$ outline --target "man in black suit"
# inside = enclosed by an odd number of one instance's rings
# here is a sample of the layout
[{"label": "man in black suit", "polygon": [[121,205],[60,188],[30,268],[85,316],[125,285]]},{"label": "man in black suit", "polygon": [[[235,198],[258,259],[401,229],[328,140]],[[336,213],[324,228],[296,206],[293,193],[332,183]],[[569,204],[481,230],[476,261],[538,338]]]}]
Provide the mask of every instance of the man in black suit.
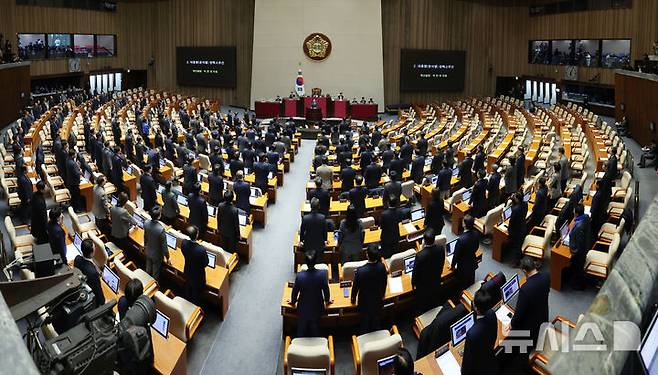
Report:
[{"label": "man in black suit", "polygon": [[317,198],[319,202],[319,212],[323,214],[325,217],[329,217],[330,204],[330,200],[331,200],[329,192],[326,189],[322,188],[322,179],[319,177],[315,177],[315,183],[316,187],[308,192],[307,198],[310,202],[313,198]]},{"label": "man in black suit", "polygon": [[433,229],[434,233],[440,235],[445,224],[444,219],[444,209],[443,200],[440,191],[436,187],[432,189],[431,198],[427,206],[425,214],[424,222],[425,228],[429,228]]},{"label": "man in black suit", "polygon": [[475,183],[472,189],[471,197],[469,203],[471,207],[471,215],[477,218],[483,217],[488,212],[486,193],[488,182],[485,177],[485,171],[481,169],[477,171],[477,175],[478,179]]},{"label": "man in black suit", "polygon": [[260,154],[258,158],[260,161],[253,163],[253,171],[255,175],[255,186],[261,189],[262,193],[267,193],[268,187],[268,177],[270,170],[270,166],[267,162],[267,158],[265,154]]},{"label": "man in black suit", "polygon": [[475,272],[478,267],[476,253],[479,247],[479,234],[474,228],[474,218],[468,214],[463,219],[465,231],[459,237],[455,246],[451,267],[455,272],[455,276],[457,284],[457,289],[461,291],[471,286],[475,280]]},{"label": "man in black suit", "polygon": [[244,175],[242,169],[236,173],[233,189],[236,197],[236,207],[240,209],[249,215],[250,211],[250,203],[249,199],[251,194],[250,184],[244,180]]},{"label": "man in black suit", "polygon": [[488,180],[487,191],[488,209],[491,209],[499,204],[500,196],[500,184],[501,176],[498,170],[498,165],[494,164],[492,166],[493,171]]},{"label": "man in black suit", "polygon": [[374,160],[363,170],[363,175],[365,182],[366,187],[370,190],[378,189],[382,175],[382,168]]},{"label": "man in black suit", "polygon": [[367,147],[360,154],[360,167],[362,171],[369,165],[373,162],[374,158],[373,152]]},{"label": "man in black suit", "polygon": [[448,142],[447,147],[445,153],[445,161],[448,165],[451,170],[455,164],[455,160],[454,155],[455,155],[454,150],[452,143],[453,142]]},{"label": "man in black suit", "polygon": [[411,169],[411,177],[413,181],[417,184],[421,184],[424,176],[425,158],[423,154],[420,154],[417,150],[416,157],[412,162]]},{"label": "man in black suit", "polygon": [[213,171],[207,176],[208,182],[208,192],[209,202],[213,205],[218,205],[222,201],[224,193],[224,182],[221,170],[220,164],[215,164],[213,167]]},{"label": "man in black suit", "polygon": [[400,147],[400,158],[404,163],[405,167],[412,163],[413,150],[413,146],[409,141],[408,137],[402,140],[402,144],[403,143]]},{"label": "man in black suit", "polygon": [[354,188],[354,182],[356,177],[356,173],[354,169],[353,169],[351,165],[352,161],[350,157],[345,160],[345,167],[341,171],[340,175],[341,183],[341,192],[347,192]]},{"label": "man in black suit", "polygon": [[43,244],[48,242],[47,225],[48,218],[47,217],[47,206],[45,200],[45,183],[42,181],[38,181],[36,186],[37,191],[33,194],[32,199],[31,222],[31,233],[33,237],[35,237],[37,244]]},{"label": "man in black suit", "polygon": [[207,252],[198,242],[199,230],[194,226],[189,226],[186,230],[186,235],[190,238],[182,240],[181,250],[185,260],[184,270],[186,297],[192,303],[198,306],[200,301],[200,295],[204,288],[206,283],[205,269],[208,265],[209,261]]},{"label": "man in black suit", "polygon": [[512,211],[507,228],[508,234],[508,245],[511,253],[514,257],[514,260],[517,265],[522,256],[521,247],[526,235],[526,227],[527,203],[523,201],[523,193],[517,191],[510,196]]},{"label": "man in black suit", "polygon": [[[526,330],[530,331],[530,338],[534,346],[536,346],[541,324],[549,320],[549,307],[548,302],[550,287],[550,278],[548,274],[539,272],[537,263],[530,257],[526,256],[521,259],[521,268],[525,274],[526,280],[524,284],[520,287],[516,308],[510,326],[512,330]],[[527,353],[525,356],[527,362]]]},{"label": "man in black suit", "polygon": [[538,180],[537,184],[537,188],[535,192],[535,198],[531,215],[529,221],[528,226],[528,230],[532,230],[533,227],[540,225],[544,218],[546,214],[548,207],[548,190],[545,178],[543,177]]},{"label": "man in black suit", "polygon": [[452,175],[452,170],[447,162],[443,162],[443,167],[438,174],[437,178],[436,187],[440,190],[442,199],[447,199],[450,195]]},{"label": "man in black suit", "polygon": [[380,329],[380,316],[383,305],[383,299],[385,295],[387,283],[387,271],[381,261],[381,256],[377,245],[372,244],[368,247],[367,254],[368,262],[357,269],[354,278],[351,294],[351,303],[356,304],[361,317],[360,330],[362,334],[371,332]]},{"label": "man in black suit", "polygon": [[610,179],[608,180],[613,181],[617,178],[618,172],[618,159],[616,154],[617,150],[614,146],[610,151],[610,156],[605,164],[605,175]]},{"label": "man in black suit", "polygon": [[387,204],[385,204],[386,209],[380,214],[381,240],[381,252],[384,257],[388,259],[394,254],[398,252],[400,237],[399,223],[403,220],[402,214],[398,208],[399,197],[394,196],[390,196]]},{"label": "man in black suit", "polygon": [[84,201],[81,196],[79,187],[80,183],[81,174],[80,169],[76,160],[76,152],[72,147],[69,151],[69,157],[66,163],[67,172],[66,173],[66,186],[69,191],[71,195],[71,204],[76,212],[81,212],[85,210],[84,205],[85,205]]},{"label": "man in black suit", "polygon": [[111,179],[116,188],[121,191],[123,187],[123,169],[127,164],[125,157],[122,154],[121,149],[118,145],[114,147],[114,152],[112,156],[112,160]]},{"label": "man in black suit", "polygon": [[33,185],[30,179],[27,175],[27,166],[23,164],[21,167],[21,172],[16,174],[19,176],[17,178],[18,196],[20,200],[20,205],[18,211],[18,216],[24,224],[27,220],[29,210],[32,203],[33,189]]},{"label": "man in black suit", "polygon": [[240,236],[239,214],[238,209],[233,204],[233,200],[234,196],[232,191],[226,191],[224,195],[224,201],[218,206],[218,225],[220,230],[220,234],[222,238],[222,245],[224,249],[229,252],[234,253],[237,251],[237,246]]},{"label": "man in black suit", "polygon": [[383,204],[387,204],[390,197],[395,197],[399,198],[402,193],[402,185],[398,180],[397,171],[390,171],[390,180],[384,184],[383,191]]},{"label": "man in black suit", "polygon": [[198,177],[196,168],[193,165],[193,157],[190,155],[188,155],[185,165],[183,167],[183,182],[182,191],[184,195],[188,195],[192,190],[193,186],[198,182]]},{"label": "man in black suit", "polygon": [[466,157],[459,165],[459,173],[458,175],[460,179],[460,187],[470,188],[473,184],[472,177],[472,173],[473,159],[470,157]]},{"label": "man in black suit", "polygon": [[368,190],[363,184],[363,178],[361,175],[357,175],[355,180],[357,185],[349,191],[349,198],[350,204],[354,206],[356,210],[357,217],[362,217],[365,212],[365,201],[368,191]]},{"label": "man in black suit", "polygon": [[206,232],[208,221],[208,213],[206,199],[200,194],[201,190],[201,186],[197,181],[192,188],[192,192],[188,196],[189,218],[189,223],[197,227],[201,238]]},{"label": "man in black suit", "polygon": [[[81,244],[81,250],[83,255],[77,255],[74,260],[74,267],[80,270],[86,279],[85,282],[91,289],[94,294],[94,298],[96,307],[103,305],[105,301],[100,282],[100,275],[96,266],[93,261],[92,257],[94,249],[94,244],[91,239],[84,239]],[[65,258],[63,262],[66,262]]]},{"label": "man in black suit", "polygon": [[149,149],[147,153],[147,163],[152,166],[154,172],[158,171],[160,167],[160,150],[161,149],[158,148],[154,149]]},{"label": "man in black suit", "polygon": [[590,214],[592,224],[591,233],[598,234],[599,231],[603,223],[607,221],[608,216],[606,212],[611,196],[610,189],[603,180],[596,180],[596,192],[592,198]]},{"label": "man in black suit", "polygon": [[382,151],[382,165],[385,170],[387,170],[390,168],[390,164],[394,157],[395,157],[395,153],[393,149],[392,150],[390,144],[387,143],[386,149]]},{"label": "man in black suit", "polygon": [[425,132],[421,132],[418,140],[416,143],[416,147],[418,155],[422,156],[426,156],[427,155],[428,145],[428,141],[425,137]]},{"label": "man in black suit", "polygon": [[467,331],[465,340],[461,371],[461,375],[498,374],[499,369],[499,365],[495,355],[495,349],[497,334],[497,326],[498,322],[494,311],[492,310],[493,304],[492,298],[487,291],[480,289],[475,293],[474,302],[477,318],[473,326]]},{"label": "man in black suit", "polygon": [[519,155],[516,161],[516,169],[517,187],[520,188],[523,186],[525,179],[526,172],[525,161],[525,154],[524,147],[520,146],[518,150]]},{"label": "man in black suit", "polygon": [[571,283],[572,287],[577,290],[583,290],[585,286],[584,263],[585,265],[586,255],[589,249],[591,241],[591,224],[589,215],[585,214],[583,205],[580,203],[575,206],[574,212],[575,222],[569,234],[569,245],[572,256],[571,263],[571,270],[572,274]]},{"label": "man in black suit", "polygon": [[398,180],[401,179],[404,171],[409,165],[410,164],[406,164],[404,160],[396,155],[390,163],[388,172],[390,176],[391,175],[395,172],[396,177]]},{"label": "man in black suit", "polygon": [[152,175],[152,169],[151,165],[147,164],[144,168],[144,172],[140,175],[141,195],[143,201],[144,207],[143,205],[144,210],[148,212],[156,205],[157,199],[157,190],[156,183]]},{"label": "man in black suit", "polygon": [[234,154],[233,159],[230,161],[229,166],[230,171],[233,178],[236,176],[238,171],[243,171],[245,167],[243,161],[239,159],[239,152],[235,150]]},{"label": "man in black suit", "polygon": [[332,304],[328,282],[328,276],[325,270],[320,270],[315,268],[316,258],[316,251],[310,250],[305,255],[307,270],[297,273],[289,302],[292,306],[296,305],[298,317],[297,328],[297,337],[317,337],[320,335],[319,326],[320,319],[325,309],[325,304]]},{"label": "man in black suit", "polygon": [[435,233],[431,228],[425,230],[423,238],[423,248],[416,254],[414,264],[411,283],[415,291],[415,298],[418,315],[440,304],[441,296],[441,277],[444,266],[445,258],[445,249],[437,246],[435,242]]},{"label": "man in black suit", "polygon": [[474,158],[473,167],[474,171],[478,172],[477,171],[485,169],[485,162],[486,156],[484,152],[484,149],[482,145],[478,145],[477,151]]},{"label": "man in black suit", "polygon": [[324,251],[327,239],[327,227],[325,215],[319,212],[320,206],[320,201],[315,197],[310,200],[311,212],[303,216],[300,228],[299,237],[300,235],[300,245],[304,250],[306,252],[313,250],[318,251]]}]

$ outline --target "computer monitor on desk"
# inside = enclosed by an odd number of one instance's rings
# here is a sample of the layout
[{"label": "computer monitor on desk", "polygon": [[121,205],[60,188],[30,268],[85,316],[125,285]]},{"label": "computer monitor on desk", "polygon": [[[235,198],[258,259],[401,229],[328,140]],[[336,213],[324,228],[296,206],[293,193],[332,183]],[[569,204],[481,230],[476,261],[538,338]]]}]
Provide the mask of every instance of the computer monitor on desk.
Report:
[{"label": "computer monitor on desk", "polygon": [[128,166],[126,170],[126,173],[130,175],[132,175],[132,166]]},{"label": "computer monitor on desk", "polygon": [[459,173],[459,168],[456,167],[452,169],[452,176],[457,176]]},{"label": "computer monitor on desk", "polygon": [[143,217],[136,213],[133,214],[133,219],[135,220],[136,224],[139,228],[143,229],[144,225],[144,219]]},{"label": "computer monitor on desk", "polygon": [[250,190],[250,197],[256,198],[257,197],[261,196],[262,193],[259,188],[253,187],[251,187]]},{"label": "computer monitor on desk", "polygon": [[413,272],[415,261],[415,254],[404,258],[404,272],[405,274],[409,274]]},{"label": "computer monitor on desk", "polygon": [[111,198],[111,204],[112,206],[116,206],[118,202],[118,200],[116,196],[112,195]]},{"label": "computer monitor on desk", "polygon": [[453,347],[455,347],[459,344],[465,339],[467,331],[474,325],[475,321],[475,314],[476,313],[472,312],[467,315],[455,323],[450,327],[451,337],[451,342]]},{"label": "computer monitor on desk", "polygon": [[216,265],[216,256],[215,254],[208,251],[207,250],[208,263],[208,267],[214,269]]},{"label": "computer monitor on desk", "polygon": [[507,206],[503,212],[502,219],[501,223],[506,221],[507,220],[511,217],[512,209],[511,205],[510,207],[509,205],[508,208]]},{"label": "computer monitor on desk", "polygon": [[449,263],[452,263],[452,259],[456,246],[456,244],[458,240],[458,238],[455,238],[446,244],[446,257]]},{"label": "computer monitor on desk", "polygon": [[155,320],[152,324],[152,328],[162,336],[165,338],[169,337],[168,336],[168,331],[169,323],[170,319],[164,314],[160,311],[156,309],[156,316]]},{"label": "computer monitor on desk", "polygon": [[420,208],[411,212],[411,221],[415,221],[423,219],[425,217],[425,213],[424,209]]},{"label": "computer monitor on desk", "polygon": [[523,197],[523,201],[527,203],[528,202],[529,202],[531,195],[531,191],[527,191],[524,195]]},{"label": "computer monitor on desk", "polygon": [[651,322],[641,342],[638,352],[645,374],[652,375],[658,375],[658,328],[655,323],[658,319],[658,311],[653,317]]},{"label": "computer monitor on desk", "polygon": [[165,232],[167,245],[170,249],[174,249],[175,250],[177,246],[177,239],[175,236],[168,232]]},{"label": "computer monitor on desk", "polygon": [[517,293],[519,290],[519,277],[516,273],[512,278],[505,283],[501,288],[502,295],[503,299],[503,303],[507,304]]},{"label": "computer monitor on desk", "polygon": [[216,216],[217,211],[217,207],[211,205],[207,205],[207,209],[208,215],[209,217],[213,217]]},{"label": "computer monitor on desk", "polygon": [[177,196],[177,202],[182,205],[187,206],[188,203],[187,198],[188,197],[183,196],[185,195],[179,194]]},{"label": "computer monitor on desk", "polygon": [[464,202],[468,202],[470,199],[472,195],[472,190],[470,189],[468,190],[466,190],[462,195],[462,199]]},{"label": "computer monitor on desk", "polygon": [[394,364],[396,355],[393,355],[377,360],[378,375],[394,375]]},{"label": "computer monitor on desk", "polygon": [[108,266],[104,266],[103,273],[102,277],[104,281],[112,291],[116,294],[118,294],[119,282],[119,278]]},{"label": "computer monitor on desk", "polygon": [[240,213],[238,214],[239,224],[241,226],[246,226],[247,224],[247,215],[243,214],[244,213]]},{"label": "computer monitor on desk", "polygon": [[560,231],[560,237],[562,241],[565,246],[569,246],[569,234],[570,230],[569,226],[567,222],[565,222],[561,228]]}]

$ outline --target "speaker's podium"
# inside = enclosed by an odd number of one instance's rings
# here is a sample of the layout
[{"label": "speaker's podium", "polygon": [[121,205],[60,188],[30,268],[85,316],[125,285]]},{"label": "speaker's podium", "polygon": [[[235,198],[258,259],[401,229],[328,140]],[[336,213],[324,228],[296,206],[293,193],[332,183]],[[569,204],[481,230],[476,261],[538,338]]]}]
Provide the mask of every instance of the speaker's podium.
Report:
[{"label": "speaker's podium", "polygon": [[[327,116],[327,98],[323,96],[317,96],[315,97],[304,97],[304,112],[305,116],[308,121],[318,121]],[[309,118],[309,111],[315,108],[320,110],[320,117],[314,120],[314,119]],[[313,112],[312,116],[317,116],[317,114]]]}]

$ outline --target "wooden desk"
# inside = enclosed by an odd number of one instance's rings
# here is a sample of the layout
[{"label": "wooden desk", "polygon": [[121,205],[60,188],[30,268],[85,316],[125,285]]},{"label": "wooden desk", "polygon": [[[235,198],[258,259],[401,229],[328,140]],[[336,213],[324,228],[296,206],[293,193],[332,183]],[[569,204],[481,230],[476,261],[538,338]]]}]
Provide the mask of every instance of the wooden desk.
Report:
[{"label": "wooden desk", "polygon": [[128,173],[124,171],[123,174],[123,185],[126,191],[128,192],[129,200],[135,202],[137,198],[137,177],[129,174]]},{"label": "wooden desk", "polygon": [[85,202],[85,211],[90,211],[93,204],[93,186],[89,181],[85,180],[79,184],[80,194]]},{"label": "wooden desk", "polygon": [[458,202],[460,203],[453,204],[452,213],[452,233],[457,235],[461,232],[463,219],[468,212],[470,211],[471,207],[469,204],[464,201]]},{"label": "wooden desk", "polygon": [[562,272],[565,268],[569,267],[571,258],[571,252],[568,246],[565,246],[560,238],[551,251],[550,268],[550,272],[551,288],[560,291],[562,286]]}]

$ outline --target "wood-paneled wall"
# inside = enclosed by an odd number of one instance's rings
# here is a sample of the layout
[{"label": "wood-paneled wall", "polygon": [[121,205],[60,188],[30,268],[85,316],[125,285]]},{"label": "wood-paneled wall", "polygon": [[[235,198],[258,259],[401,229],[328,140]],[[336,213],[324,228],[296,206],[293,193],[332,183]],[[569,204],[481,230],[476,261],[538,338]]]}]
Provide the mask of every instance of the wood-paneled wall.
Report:
[{"label": "wood-paneled wall", "polygon": [[[658,139],[658,127],[652,132],[649,127],[649,121],[658,125],[658,90],[658,81],[641,77],[636,77],[623,74],[615,74],[615,87],[616,117],[618,121],[625,115],[629,123],[629,129],[632,136],[636,140],[642,145],[648,145],[652,139]],[[625,111],[621,111],[621,103],[624,103]]]},{"label": "wood-paneled wall", "polygon": [[[641,59],[644,54],[650,52],[654,41],[658,40],[658,0],[633,0],[633,7],[629,9],[621,9],[580,12],[529,18],[526,41],[519,47],[524,55],[525,60],[524,73],[531,75],[539,75],[559,79],[564,78],[564,67],[559,66],[527,64],[527,40],[562,39],[586,39],[631,38],[631,60]],[[579,72],[579,81],[587,81],[600,73],[600,83],[609,84],[615,84],[614,69],[588,68],[580,67]]]},{"label": "wood-paneled wall", "polygon": [[30,88],[30,66],[21,64],[15,65],[6,65],[0,66],[0,104],[0,128],[4,127],[18,118],[19,113],[24,107],[29,96]]},{"label": "wood-paneled wall", "polygon": [[[0,32],[10,39],[15,51],[17,42],[16,33],[63,33],[116,34],[118,55],[114,57],[86,59],[81,59],[81,70],[86,71],[109,68],[145,69],[151,52],[152,4],[148,3],[120,3],[117,12],[106,12],[50,7],[24,6],[16,5],[14,0],[2,1],[0,8]],[[68,59],[56,59],[52,60],[39,60],[31,62],[31,76],[68,73]]]},{"label": "wood-paneled wall", "polygon": [[[493,7],[471,2],[455,0],[382,0],[385,102],[390,103],[424,101],[468,95],[490,95],[494,93],[496,76],[519,74],[519,70],[525,63],[527,52],[516,51],[524,39],[528,11],[526,7]],[[399,86],[400,49],[426,49],[466,50],[465,88],[463,92],[448,93],[430,92],[400,92]]]}]

